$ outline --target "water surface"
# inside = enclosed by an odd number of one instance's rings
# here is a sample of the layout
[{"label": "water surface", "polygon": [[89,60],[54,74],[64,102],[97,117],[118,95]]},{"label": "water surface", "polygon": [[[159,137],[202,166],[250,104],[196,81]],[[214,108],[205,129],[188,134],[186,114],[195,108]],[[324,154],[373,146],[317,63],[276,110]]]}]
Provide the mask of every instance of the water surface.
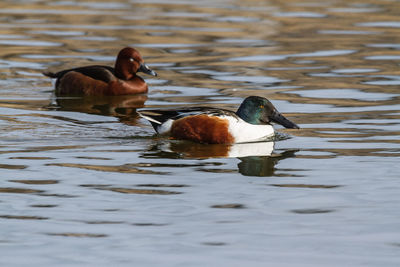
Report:
[{"label": "water surface", "polygon": [[[399,156],[400,152],[400,97],[399,90],[400,24],[398,20],[399,3],[392,1],[329,1],[323,2],[285,1],[122,1],[27,1],[4,1],[0,5],[0,244],[2,253],[0,264],[6,266],[110,266],[157,266],[398,266],[400,262]],[[149,123],[137,116],[136,108],[169,108],[206,105],[236,110],[244,96],[259,95],[269,98],[280,111],[300,126],[301,130],[287,130],[277,126],[279,135],[276,141],[234,146],[194,144],[155,136]],[[137,47],[148,64],[160,77],[143,76],[151,87],[148,95],[86,98],[53,96],[53,83],[40,72],[93,64],[113,65],[116,54],[124,46]]]}]

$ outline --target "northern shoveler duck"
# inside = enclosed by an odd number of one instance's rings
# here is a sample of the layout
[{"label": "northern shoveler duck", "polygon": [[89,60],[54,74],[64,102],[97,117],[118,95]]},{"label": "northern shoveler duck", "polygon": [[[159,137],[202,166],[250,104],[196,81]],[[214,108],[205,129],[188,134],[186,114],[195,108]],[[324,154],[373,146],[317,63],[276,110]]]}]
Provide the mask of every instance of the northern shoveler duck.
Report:
[{"label": "northern shoveler duck", "polygon": [[122,95],[144,93],[148,92],[148,87],[146,83],[141,77],[136,75],[137,72],[143,72],[150,75],[157,76],[157,74],[146,65],[139,52],[135,48],[127,47],[121,50],[117,57],[114,68],[108,66],[96,65],[81,67],[60,71],[56,73],[50,72],[44,72],[43,74],[52,78],[57,78],[55,87],[56,91],[56,95]]},{"label": "northern shoveler duck", "polygon": [[300,129],[297,125],[286,118],[279,112],[276,109],[268,99],[257,96],[250,96],[245,99],[240,106],[237,112],[221,109],[204,107],[198,107],[173,110],[145,110],[138,112],[140,116],[150,121],[153,127],[158,134],[166,134],[178,139],[189,140],[202,143],[218,144],[254,142],[263,140],[274,135],[274,130],[270,122],[278,123],[287,128]]}]

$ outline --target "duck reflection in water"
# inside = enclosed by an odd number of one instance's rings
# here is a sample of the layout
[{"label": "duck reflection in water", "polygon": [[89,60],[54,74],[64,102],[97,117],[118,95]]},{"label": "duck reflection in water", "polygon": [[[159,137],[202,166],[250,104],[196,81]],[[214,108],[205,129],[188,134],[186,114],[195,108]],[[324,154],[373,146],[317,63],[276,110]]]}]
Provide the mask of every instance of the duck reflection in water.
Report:
[{"label": "duck reflection in water", "polygon": [[168,158],[172,159],[193,158],[201,159],[214,158],[237,158],[241,161],[238,164],[238,170],[242,175],[249,176],[273,176],[275,173],[275,165],[281,160],[287,158],[294,157],[297,151],[289,150],[279,154],[273,153],[274,147],[274,141],[257,142],[251,143],[227,144],[203,144],[191,142],[171,140],[170,142],[161,142],[154,145],[143,154],[143,157],[148,158]]},{"label": "duck reflection in water", "polygon": [[292,157],[295,157],[296,150],[289,150],[279,154],[274,154],[270,156],[254,156],[244,157],[238,158],[242,161],[238,165],[239,173],[246,176],[258,176],[263,177],[274,176],[276,170],[275,166],[280,160]]},{"label": "duck reflection in water", "polygon": [[161,146],[160,149],[166,152],[177,153],[181,155],[185,158],[202,158],[237,157],[260,156],[269,156],[273,153],[274,143],[273,141],[262,142],[248,143],[226,144],[203,144],[191,142],[186,142],[178,141],[176,142],[170,142]]},{"label": "duck reflection in water", "polygon": [[144,94],[138,94],[136,95],[105,96],[90,96],[68,97],[56,97],[47,108],[63,111],[69,111],[108,116],[114,116],[124,123],[131,125],[136,125],[136,121],[140,118],[136,112],[136,108],[142,108],[145,102],[148,98],[148,96]]}]

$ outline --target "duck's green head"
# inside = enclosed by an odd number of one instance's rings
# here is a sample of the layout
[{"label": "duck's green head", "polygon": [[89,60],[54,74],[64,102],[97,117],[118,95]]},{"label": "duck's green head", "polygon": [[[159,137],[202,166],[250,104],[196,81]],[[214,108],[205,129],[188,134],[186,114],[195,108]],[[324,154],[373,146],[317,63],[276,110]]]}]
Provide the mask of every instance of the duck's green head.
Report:
[{"label": "duck's green head", "polygon": [[279,112],[276,109],[269,100],[263,97],[255,96],[250,96],[245,99],[240,106],[236,113],[240,118],[249,123],[254,124],[269,124],[272,122],[278,123],[287,128],[291,128],[300,129],[297,125],[286,118]]}]

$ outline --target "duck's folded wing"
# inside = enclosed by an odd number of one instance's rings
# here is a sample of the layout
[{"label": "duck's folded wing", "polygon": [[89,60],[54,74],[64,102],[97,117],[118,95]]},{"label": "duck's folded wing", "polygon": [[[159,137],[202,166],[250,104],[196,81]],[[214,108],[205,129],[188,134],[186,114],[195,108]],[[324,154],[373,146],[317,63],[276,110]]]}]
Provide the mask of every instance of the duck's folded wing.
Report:
[{"label": "duck's folded wing", "polygon": [[137,111],[140,116],[148,120],[152,125],[154,129],[158,132],[160,124],[162,125],[169,120],[173,121],[185,117],[189,116],[193,116],[203,114],[207,114],[211,116],[218,116],[227,115],[237,117],[235,113],[231,111],[227,110],[207,107],[193,107],[191,108],[187,108],[172,110],[145,110]]},{"label": "duck's folded wing", "polygon": [[104,82],[108,83],[117,79],[114,73],[114,68],[106,66],[96,65],[92,65],[94,66],[88,66],[70,69],[64,70],[56,73],[50,72],[44,72],[43,74],[49,77],[54,78],[60,79],[61,78],[67,73],[72,71],[80,73],[84,75],[92,78],[96,80],[104,81]]}]

